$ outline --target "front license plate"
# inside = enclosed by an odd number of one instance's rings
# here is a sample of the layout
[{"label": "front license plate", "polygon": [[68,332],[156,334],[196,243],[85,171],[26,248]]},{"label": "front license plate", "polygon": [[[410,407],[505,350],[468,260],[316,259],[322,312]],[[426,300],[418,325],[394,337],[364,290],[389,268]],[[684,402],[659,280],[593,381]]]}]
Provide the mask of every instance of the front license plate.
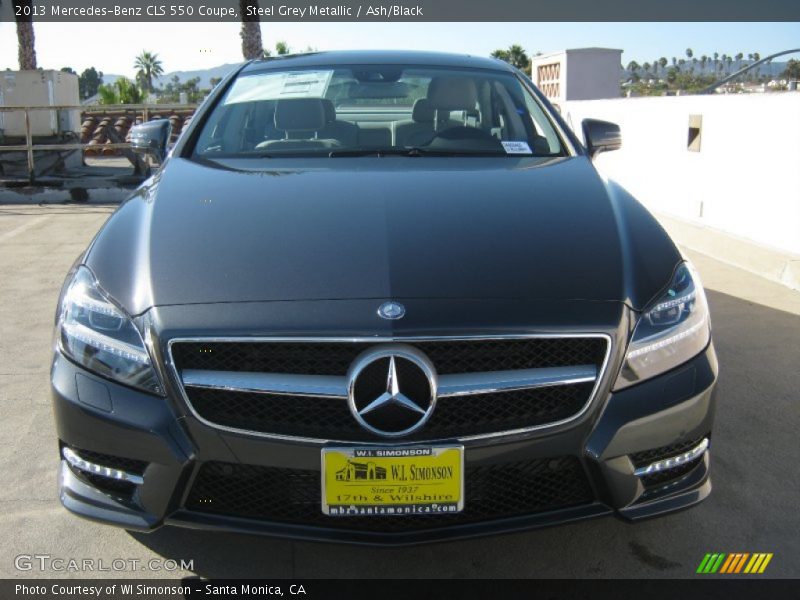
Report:
[{"label": "front license plate", "polygon": [[324,514],[332,516],[381,516],[427,514],[454,514],[463,510],[463,446],[417,446],[402,447],[323,448],[322,453],[322,509]]}]

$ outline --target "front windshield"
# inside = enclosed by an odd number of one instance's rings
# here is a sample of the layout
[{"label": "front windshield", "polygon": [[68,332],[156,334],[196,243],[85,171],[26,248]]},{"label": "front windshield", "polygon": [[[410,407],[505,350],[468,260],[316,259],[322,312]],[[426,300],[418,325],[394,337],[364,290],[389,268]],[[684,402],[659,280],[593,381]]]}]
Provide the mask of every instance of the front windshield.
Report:
[{"label": "front windshield", "polygon": [[564,150],[551,122],[537,101],[514,75],[500,71],[389,65],[365,65],[287,70],[270,70],[240,75],[213,109],[198,138],[194,151],[194,156],[206,158],[307,156],[357,156],[362,154],[544,156],[563,156]]}]

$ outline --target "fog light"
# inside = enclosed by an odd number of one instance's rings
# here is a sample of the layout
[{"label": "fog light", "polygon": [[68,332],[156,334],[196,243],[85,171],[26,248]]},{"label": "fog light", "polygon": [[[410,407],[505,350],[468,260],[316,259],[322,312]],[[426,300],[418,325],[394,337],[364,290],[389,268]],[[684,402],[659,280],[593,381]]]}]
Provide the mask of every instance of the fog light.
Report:
[{"label": "fog light", "polygon": [[143,484],[143,477],[140,475],[129,473],[125,471],[101,465],[88,461],[81,457],[74,451],[64,446],[62,453],[63,457],[70,465],[79,470],[106,478],[127,482],[138,485]]},{"label": "fog light", "polygon": [[685,464],[691,462],[701,456],[707,450],[709,443],[708,438],[704,438],[701,442],[687,452],[681,454],[657,461],[645,466],[635,469],[634,474],[638,476],[650,475],[659,472],[673,469]]}]

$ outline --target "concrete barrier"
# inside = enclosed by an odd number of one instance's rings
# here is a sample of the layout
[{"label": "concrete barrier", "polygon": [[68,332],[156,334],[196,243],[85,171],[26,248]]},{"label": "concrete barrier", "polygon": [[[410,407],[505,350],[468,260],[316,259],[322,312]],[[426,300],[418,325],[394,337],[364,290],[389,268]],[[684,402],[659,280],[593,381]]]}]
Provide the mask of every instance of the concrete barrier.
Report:
[{"label": "concrete barrier", "polygon": [[602,174],[619,182],[659,216],[680,243],[725,261],[800,290],[800,188],[797,177],[800,166],[800,93],[759,94],[631,98],[567,102],[561,111],[579,134],[582,119],[590,117],[617,122],[622,129],[623,149],[599,156],[596,163]]}]

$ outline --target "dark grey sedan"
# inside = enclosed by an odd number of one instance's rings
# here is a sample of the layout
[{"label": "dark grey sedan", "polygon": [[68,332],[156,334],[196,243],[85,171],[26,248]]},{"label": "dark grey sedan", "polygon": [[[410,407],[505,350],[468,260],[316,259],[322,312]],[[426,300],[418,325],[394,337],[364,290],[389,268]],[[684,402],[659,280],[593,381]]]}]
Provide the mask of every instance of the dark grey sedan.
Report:
[{"label": "dark grey sedan", "polygon": [[133,134],[134,147],[161,162],[153,176],[116,211],[69,273],[59,304],[52,385],[59,444],[61,500],[68,510],[85,517],[146,532],[166,524],[365,543],[403,543],[494,533],[611,514],[634,520],[688,507],[710,494],[709,449],[717,368],[705,295],[697,274],[652,216],[619,186],[600,177],[591,162],[596,153],[620,147],[619,129],[611,123],[586,120],[583,146],[524,73],[493,59],[411,52],[334,52],[249,62],[220,83],[170,150],[168,120],[143,124]]}]

